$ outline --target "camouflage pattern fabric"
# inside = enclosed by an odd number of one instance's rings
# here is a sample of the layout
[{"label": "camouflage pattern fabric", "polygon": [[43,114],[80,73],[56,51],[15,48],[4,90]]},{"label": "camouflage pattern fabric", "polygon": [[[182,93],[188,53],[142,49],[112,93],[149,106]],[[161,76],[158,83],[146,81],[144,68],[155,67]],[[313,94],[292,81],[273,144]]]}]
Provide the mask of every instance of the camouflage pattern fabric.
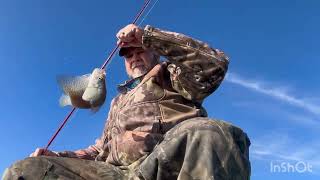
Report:
[{"label": "camouflage pattern fabric", "polygon": [[150,179],[165,180],[177,179],[182,180],[249,180],[251,169],[249,159],[249,148],[250,142],[246,134],[239,128],[222,121],[215,120],[211,120],[207,118],[194,118],[180,123],[167,132],[164,139],[142,163],[138,168],[138,172],[143,179],[148,180]]},{"label": "camouflage pattern fabric", "polygon": [[147,25],[142,39],[144,47],[153,49],[158,54],[166,58],[170,63],[167,69],[170,73],[171,84],[174,90],[180,94],[185,98],[194,102],[202,103],[203,99],[215,91],[221,83],[228,69],[229,59],[223,52],[209,46],[208,44],[182,34],[173,32],[165,31]]},{"label": "camouflage pattern fabric", "polygon": [[72,158],[50,157],[44,157],[28,158],[22,161],[16,163],[6,171],[3,180],[23,180],[62,179],[60,180],[69,179],[79,180],[86,179],[101,179],[116,180],[120,179],[151,180],[173,180],[177,179],[182,180],[196,179],[203,180],[248,180],[250,176],[249,149],[250,142],[246,134],[239,128],[222,121],[207,119],[209,118],[194,118],[180,123],[166,133],[162,142],[158,144],[150,155],[141,158],[137,161],[128,166],[115,166],[106,162],[92,161]]},{"label": "camouflage pattern fabric", "polygon": [[43,156],[39,157],[35,157],[27,158],[25,160],[19,161],[6,170],[3,176],[3,180],[95,180],[104,179],[109,180],[123,179],[124,176],[122,172],[115,166],[102,162],[87,160],[72,158],[54,157],[50,157]]}]

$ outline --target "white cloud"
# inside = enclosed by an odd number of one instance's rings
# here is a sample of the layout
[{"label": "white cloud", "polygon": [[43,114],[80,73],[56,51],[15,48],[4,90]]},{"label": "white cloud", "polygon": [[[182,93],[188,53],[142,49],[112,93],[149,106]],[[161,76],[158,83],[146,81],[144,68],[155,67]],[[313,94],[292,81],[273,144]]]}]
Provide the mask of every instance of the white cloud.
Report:
[{"label": "white cloud", "polygon": [[312,117],[310,117],[306,115],[292,114],[288,114],[287,116],[291,121],[295,121],[299,123],[301,123],[302,121],[303,124],[318,128],[319,126],[319,121]]},{"label": "white cloud", "polygon": [[314,104],[307,101],[306,100],[297,98],[292,95],[289,94],[281,88],[279,87],[266,87],[263,82],[246,79],[236,74],[232,73],[228,73],[226,77],[226,81],[231,83],[236,84],[241,86],[272,97],[285,102],[292,105],[306,110],[316,115],[320,115],[320,106]]},{"label": "white cloud", "polygon": [[300,141],[302,140],[291,138],[288,134],[282,133],[276,133],[272,132],[265,136],[255,139],[251,140],[252,144],[250,148],[250,155],[252,159],[258,160],[262,160],[271,162],[272,161],[280,161],[287,162],[296,161],[294,162],[301,161],[306,163],[310,163],[314,167],[314,171],[318,172],[320,168],[320,155],[319,153],[320,143],[311,141],[305,142]]}]

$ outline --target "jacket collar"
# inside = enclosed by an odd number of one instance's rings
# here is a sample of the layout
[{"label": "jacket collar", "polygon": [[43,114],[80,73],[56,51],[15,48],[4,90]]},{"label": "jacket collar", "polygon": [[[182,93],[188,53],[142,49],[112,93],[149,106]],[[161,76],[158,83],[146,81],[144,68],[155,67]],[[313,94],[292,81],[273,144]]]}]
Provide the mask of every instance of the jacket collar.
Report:
[{"label": "jacket collar", "polygon": [[125,93],[133,89],[140,83],[144,76],[143,74],[142,76],[132,79],[130,79],[121,84],[119,84],[117,88],[118,92],[123,93]]}]

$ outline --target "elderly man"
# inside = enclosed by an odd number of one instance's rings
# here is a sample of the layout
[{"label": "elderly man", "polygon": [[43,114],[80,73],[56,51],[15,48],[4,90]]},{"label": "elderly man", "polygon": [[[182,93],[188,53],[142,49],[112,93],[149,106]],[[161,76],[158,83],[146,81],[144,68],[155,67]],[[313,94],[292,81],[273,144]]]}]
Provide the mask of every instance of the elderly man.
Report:
[{"label": "elderly man", "polygon": [[[224,122],[207,118],[206,110],[202,106],[203,100],[218,88],[223,79],[228,67],[228,59],[221,51],[212,48],[207,44],[181,34],[165,31],[149,26],[143,29],[131,23],[119,31],[117,36],[120,47],[119,55],[124,56],[126,70],[130,79],[118,87],[119,95],[113,99],[104,131],[95,144],[85,149],[74,151],[55,152],[38,149],[30,157],[11,166],[4,174],[4,179],[147,179],[161,179],[165,180],[174,179],[190,179],[239,180],[249,179],[250,175],[249,148],[250,142],[247,136],[241,129]],[[168,61],[160,62],[160,56],[165,57]]]}]

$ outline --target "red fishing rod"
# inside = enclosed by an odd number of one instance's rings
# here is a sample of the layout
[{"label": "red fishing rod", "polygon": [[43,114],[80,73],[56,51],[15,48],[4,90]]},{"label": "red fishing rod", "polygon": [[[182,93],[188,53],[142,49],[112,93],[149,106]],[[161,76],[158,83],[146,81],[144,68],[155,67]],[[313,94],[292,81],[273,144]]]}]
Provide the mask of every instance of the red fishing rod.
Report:
[{"label": "red fishing rod", "polygon": [[[46,151],[47,151],[49,147],[52,143],[61,130],[70,118],[72,114],[73,114],[76,109],[74,106],[73,108],[64,119],[62,123],[51,138],[47,144],[45,149],[43,153],[44,155]],[[132,24],[136,24],[139,19],[144,12],[148,6],[150,4],[151,0],[146,0],[139,12],[138,12],[136,16],[132,22]],[[111,52],[101,67],[101,69],[105,69],[106,66],[110,61],[113,57],[115,53],[116,53],[120,46],[120,44],[118,44]]]}]

